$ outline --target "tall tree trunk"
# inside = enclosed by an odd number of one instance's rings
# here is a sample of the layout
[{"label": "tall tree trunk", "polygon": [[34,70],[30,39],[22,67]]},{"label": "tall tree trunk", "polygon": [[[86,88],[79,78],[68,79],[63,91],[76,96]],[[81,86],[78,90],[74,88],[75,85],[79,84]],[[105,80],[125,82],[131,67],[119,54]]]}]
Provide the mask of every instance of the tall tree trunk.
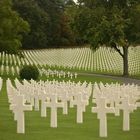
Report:
[{"label": "tall tree trunk", "polygon": [[129,76],[128,67],[128,46],[124,46],[123,49],[123,76],[125,76],[125,77]]}]

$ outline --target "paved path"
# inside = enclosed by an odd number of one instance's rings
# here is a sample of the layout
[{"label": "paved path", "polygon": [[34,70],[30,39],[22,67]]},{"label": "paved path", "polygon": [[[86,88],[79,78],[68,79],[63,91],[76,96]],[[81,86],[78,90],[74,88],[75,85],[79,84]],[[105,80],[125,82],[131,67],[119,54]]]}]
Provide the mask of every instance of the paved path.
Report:
[{"label": "paved path", "polygon": [[111,78],[117,80],[121,80],[123,83],[128,84],[128,83],[132,84],[132,83],[136,84],[140,86],[140,80],[136,79],[129,78],[118,76],[114,76],[101,74],[97,74],[87,73],[79,73],[80,75],[84,75],[97,76],[107,78]]}]

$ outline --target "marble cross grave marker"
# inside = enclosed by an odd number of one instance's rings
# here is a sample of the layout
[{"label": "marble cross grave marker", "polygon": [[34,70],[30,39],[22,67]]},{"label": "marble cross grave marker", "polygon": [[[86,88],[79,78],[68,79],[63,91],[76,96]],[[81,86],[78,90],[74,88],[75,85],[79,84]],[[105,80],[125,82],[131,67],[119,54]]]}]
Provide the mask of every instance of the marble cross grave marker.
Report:
[{"label": "marble cross grave marker", "polygon": [[48,94],[46,94],[45,90],[42,94],[38,95],[40,100],[41,100],[41,117],[46,117],[47,115],[46,106],[46,102],[49,101]]},{"label": "marble cross grave marker", "polygon": [[130,129],[130,114],[134,109],[135,111],[136,106],[132,104],[129,104],[129,97],[124,97],[126,98],[122,98],[121,104],[119,106],[120,109],[123,110],[123,130],[125,131],[129,131]]},{"label": "marble cross grave marker", "polygon": [[58,95],[60,100],[62,101],[64,105],[63,110],[63,114],[66,115],[68,114],[68,105],[69,97],[67,93],[67,91],[63,90],[65,91],[61,90],[61,94],[59,95]]},{"label": "marble cross grave marker", "polygon": [[56,128],[57,126],[57,108],[64,108],[64,106],[63,102],[58,102],[57,95],[56,94],[52,94],[51,96],[50,94],[50,102],[48,103],[46,103],[46,107],[51,108],[51,119],[50,126]]},{"label": "marble cross grave marker", "polygon": [[24,115],[24,111],[31,111],[32,110],[32,106],[30,105],[25,105],[25,103],[24,96],[22,95],[19,95],[15,96],[15,101],[14,99],[15,103],[10,105],[10,108],[16,113],[17,125],[17,133],[25,133],[25,124]]},{"label": "marble cross grave marker", "polygon": [[85,110],[86,104],[87,106],[87,101],[85,100],[83,100],[83,94],[81,93],[77,93],[79,94],[75,95],[74,100],[71,101],[71,105],[72,104],[77,106],[77,123],[83,123],[83,113]]},{"label": "marble cross grave marker", "polygon": [[107,107],[106,100],[106,98],[102,97],[98,99],[97,103],[97,107],[92,107],[92,111],[93,113],[97,113],[97,116],[100,122],[99,121],[100,124],[99,129],[99,133],[100,137],[107,137],[107,113],[115,113],[115,112],[114,108],[110,107]]}]

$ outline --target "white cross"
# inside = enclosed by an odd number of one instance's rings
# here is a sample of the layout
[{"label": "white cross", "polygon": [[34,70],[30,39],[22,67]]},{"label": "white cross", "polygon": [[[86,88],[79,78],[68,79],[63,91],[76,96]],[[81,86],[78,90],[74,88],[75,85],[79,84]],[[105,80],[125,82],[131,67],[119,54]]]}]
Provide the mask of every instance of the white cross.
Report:
[{"label": "white cross", "polygon": [[120,98],[118,97],[114,97],[115,99],[114,105],[115,109],[115,116],[119,116],[120,114],[120,107],[119,109]]},{"label": "white cross", "polygon": [[38,89],[34,87],[33,91],[34,89],[34,107],[35,111],[39,111],[39,93],[40,89],[38,87]]},{"label": "white cross", "polygon": [[15,70],[13,66],[11,68],[12,75],[16,74],[15,73]]},{"label": "white cross", "polygon": [[50,100],[48,98],[48,94],[45,93],[45,92],[39,95],[39,99],[41,100],[41,117],[46,117],[47,115],[46,105],[46,101]]},{"label": "white cross", "polygon": [[67,93],[67,91],[63,90],[59,91],[62,92],[58,95],[60,100],[64,103],[63,114],[67,115],[68,113],[68,102],[70,98],[69,97]]},{"label": "white cross", "polygon": [[74,75],[76,80],[78,74],[76,72]]},{"label": "white cross", "polygon": [[71,72],[70,76],[71,80],[73,78],[73,74]]},{"label": "white cross", "polygon": [[62,102],[58,103],[57,99],[57,95],[53,94],[51,95],[50,96],[50,103],[46,103],[46,107],[52,108],[51,109],[51,122],[50,126],[53,127],[57,127],[57,108],[64,108],[64,104]]},{"label": "white cross", "polygon": [[108,107],[106,105],[106,99],[102,97],[98,99],[97,103],[97,107],[92,107],[92,111],[93,113],[97,113],[97,116],[100,122],[100,128],[99,129],[100,133],[100,137],[107,137],[107,113],[115,113],[115,112],[114,108]]},{"label": "white cross", "polygon": [[123,110],[123,130],[125,131],[129,131],[130,129],[130,113],[137,108],[136,107],[136,106],[132,104],[129,104],[129,97],[124,97],[126,98],[122,98],[121,105],[120,103],[119,108]]},{"label": "white cross", "polygon": [[[15,94],[15,93],[16,92],[12,93],[11,98],[10,96],[9,102],[13,105],[16,101],[16,99],[17,95],[19,95],[19,94]],[[12,110],[14,114],[14,120],[17,121],[17,111],[12,109],[11,105],[10,108],[10,110]]]},{"label": "white cross", "polygon": [[66,73],[64,71],[63,76],[64,79],[66,77]]},{"label": "white cross", "polygon": [[77,123],[83,123],[83,113],[85,110],[86,104],[87,106],[87,101],[85,100],[83,100],[83,96],[82,93],[77,93],[79,94],[75,94],[74,98],[75,99],[71,101],[71,104],[76,105],[77,105]]},{"label": "white cross", "polygon": [[70,72],[67,73],[68,77],[70,77]]},{"label": "white cross", "polygon": [[17,125],[17,133],[25,133],[25,124],[24,115],[24,111],[31,111],[32,110],[32,106],[30,105],[25,105],[24,102],[25,104],[24,100],[25,102],[24,97],[23,95],[18,95],[14,97],[16,98],[14,99],[15,103],[11,105],[10,106],[11,109],[16,113]]}]

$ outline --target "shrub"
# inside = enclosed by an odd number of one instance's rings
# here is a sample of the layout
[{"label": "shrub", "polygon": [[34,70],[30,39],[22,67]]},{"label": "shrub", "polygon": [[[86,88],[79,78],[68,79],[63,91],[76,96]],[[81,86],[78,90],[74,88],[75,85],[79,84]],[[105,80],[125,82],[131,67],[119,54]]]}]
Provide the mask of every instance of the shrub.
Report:
[{"label": "shrub", "polygon": [[33,66],[24,66],[20,71],[20,78],[23,79],[29,80],[34,79],[32,80],[37,80],[39,76],[39,71],[37,67]]}]

